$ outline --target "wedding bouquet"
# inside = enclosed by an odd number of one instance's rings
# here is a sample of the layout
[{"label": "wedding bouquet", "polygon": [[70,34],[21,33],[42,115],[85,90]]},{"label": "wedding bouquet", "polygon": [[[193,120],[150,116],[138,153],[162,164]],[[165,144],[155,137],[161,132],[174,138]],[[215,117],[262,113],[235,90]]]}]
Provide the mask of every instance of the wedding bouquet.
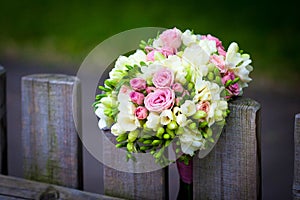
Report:
[{"label": "wedding bouquet", "polygon": [[165,164],[169,162],[165,155],[166,148],[172,143],[178,157],[187,162],[197,151],[202,152],[217,141],[219,135],[214,133],[214,126],[221,126],[225,125],[225,119],[229,112],[227,103],[230,99],[243,94],[243,88],[247,87],[250,81],[249,74],[252,70],[250,56],[239,49],[237,43],[231,43],[226,51],[221,42],[217,37],[209,35],[198,35],[189,30],[182,32],[176,28],[166,30],[153,39],[146,41],[141,41],[139,49],[129,56],[121,56],[116,60],[114,68],[109,73],[109,78],[104,81],[104,85],[98,87],[103,93],[97,94],[94,105],[95,113],[99,118],[99,129],[110,128],[112,134],[116,136],[117,148],[127,148],[127,158],[134,158],[134,153],[151,153],[158,163]]}]

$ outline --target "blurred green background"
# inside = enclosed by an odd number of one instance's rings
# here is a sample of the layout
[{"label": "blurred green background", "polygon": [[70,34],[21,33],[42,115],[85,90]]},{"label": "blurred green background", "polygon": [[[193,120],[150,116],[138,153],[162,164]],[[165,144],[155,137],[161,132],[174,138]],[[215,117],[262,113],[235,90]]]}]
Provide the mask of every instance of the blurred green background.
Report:
[{"label": "blurred green background", "polygon": [[226,48],[231,41],[237,41],[242,49],[251,54],[256,76],[266,77],[288,83],[292,83],[300,77],[300,54],[298,49],[300,45],[299,34],[299,14],[297,10],[296,1],[230,1],[205,1],[197,0],[173,1],[169,0],[163,1],[142,1],[138,0],[124,1],[111,1],[107,0],[99,1],[68,1],[32,0],[30,1],[5,1],[1,2],[0,23],[0,57],[21,58],[28,60],[66,64],[72,63],[80,64],[86,55],[100,42],[113,35],[129,29],[149,26],[171,28],[175,26],[180,29],[193,29],[196,33],[205,34],[210,33],[220,38]]}]

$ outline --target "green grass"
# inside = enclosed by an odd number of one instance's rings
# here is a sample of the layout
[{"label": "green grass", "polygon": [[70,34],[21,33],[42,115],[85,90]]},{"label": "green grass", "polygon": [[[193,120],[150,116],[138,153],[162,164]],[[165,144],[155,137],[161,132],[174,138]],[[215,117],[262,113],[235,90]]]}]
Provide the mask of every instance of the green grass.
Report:
[{"label": "green grass", "polygon": [[132,28],[153,26],[171,28],[175,26],[183,30],[188,28],[202,34],[210,33],[220,38],[226,48],[231,41],[239,42],[240,48],[251,54],[255,68],[261,74],[266,73],[275,78],[281,75],[285,71],[289,80],[289,74],[299,75],[300,71],[300,54],[298,48],[300,44],[299,35],[299,25],[296,1],[275,2],[265,1],[201,1],[197,0],[175,1],[167,0],[162,2],[156,1],[142,1],[138,0],[126,1],[74,1],[70,2],[45,0],[45,1],[33,0],[29,1],[12,1],[2,2],[0,16],[0,55],[12,51],[23,56],[27,56],[31,59],[60,60],[64,59],[79,62],[100,42],[113,35]]}]

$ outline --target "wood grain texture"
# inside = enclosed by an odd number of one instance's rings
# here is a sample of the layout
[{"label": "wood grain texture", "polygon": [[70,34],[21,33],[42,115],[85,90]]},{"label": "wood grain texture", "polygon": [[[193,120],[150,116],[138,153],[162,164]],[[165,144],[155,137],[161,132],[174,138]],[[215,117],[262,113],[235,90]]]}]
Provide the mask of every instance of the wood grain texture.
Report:
[{"label": "wood grain texture", "polygon": [[260,105],[256,102],[250,99],[244,98],[239,98],[229,103],[229,108],[231,112],[227,119],[227,123],[225,126],[218,142],[212,151],[204,158],[199,160],[197,156],[194,157],[193,176],[193,199],[204,199],[221,200],[243,199],[252,200],[261,198],[261,173],[260,152],[259,115]]},{"label": "wood grain texture", "polygon": [[111,197],[102,195],[85,192],[77,190],[49,184],[32,181],[6,176],[0,175],[0,199],[14,200],[29,199],[44,200],[49,199],[53,200],[57,199],[70,200],[117,200],[118,198]]},{"label": "wood grain texture", "polygon": [[[82,149],[81,142],[78,136],[73,115],[72,103],[77,98],[72,98],[73,90],[79,90],[77,77],[55,74],[36,74],[23,77],[22,80],[22,134],[23,156],[23,169],[24,177],[28,179],[80,189],[82,188]],[[76,105],[74,111],[78,110],[81,105]],[[79,104],[76,100],[74,104]]]},{"label": "wood grain texture", "polygon": [[294,200],[300,200],[300,113],[296,115],[295,116],[294,136],[294,143],[295,147],[294,160],[294,171],[293,190],[293,196]]},{"label": "wood grain texture", "polygon": [[7,174],[7,132],[6,105],[6,73],[5,69],[1,66],[0,67],[0,173],[3,174]]},{"label": "wood grain texture", "polygon": [[[167,169],[165,168],[150,172],[144,173],[128,173],[119,171],[106,166],[104,166],[103,180],[104,184],[104,194],[106,195],[128,199],[134,199],[157,200],[168,199],[167,184],[168,177],[167,176]],[[118,155],[114,154],[112,150],[105,146],[104,152],[104,159],[109,159],[113,158],[116,163],[123,159]],[[108,131],[104,132],[108,138],[113,142],[116,138]],[[135,166],[134,162],[130,161],[132,165],[133,169]],[[155,160],[149,160],[149,165]],[[111,148],[115,148],[113,145]]]}]

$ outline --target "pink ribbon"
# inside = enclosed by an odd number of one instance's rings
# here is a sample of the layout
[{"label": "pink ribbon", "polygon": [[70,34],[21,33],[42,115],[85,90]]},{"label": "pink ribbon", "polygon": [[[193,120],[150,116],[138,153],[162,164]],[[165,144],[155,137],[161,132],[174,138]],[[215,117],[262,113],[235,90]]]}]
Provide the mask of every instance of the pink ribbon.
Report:
[{"label": "pink ribbon", "polygon": [[188,165],[187,165],[183,162],[178,160],[176,161],[178,170],[180,177],[180,178],[184,183],[191,184],[193,181],[193,166],[192,159],[190,159]]}]

